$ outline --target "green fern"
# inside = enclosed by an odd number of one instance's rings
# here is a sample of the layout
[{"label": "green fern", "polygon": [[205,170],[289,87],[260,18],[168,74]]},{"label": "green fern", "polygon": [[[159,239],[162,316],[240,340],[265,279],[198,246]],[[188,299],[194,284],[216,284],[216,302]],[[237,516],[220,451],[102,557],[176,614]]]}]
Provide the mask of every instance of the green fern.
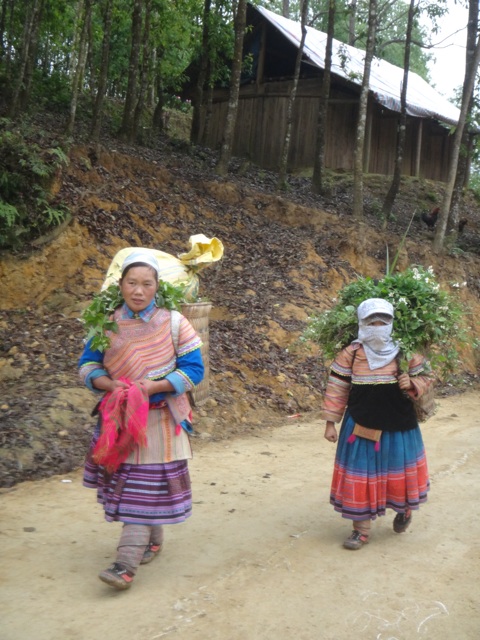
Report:
[{"label": "green fern", "polygon": [[56,208],[52,207],[47,204],[43,210],[44,222],[49,226],[56,226],[65,220],[67,213],[66,209],[64,207],[60,207]]},{"label": "green fern", "polygon": [[56,166],[62,165],[67,166],[69,163],[69,159],[68,157],[61,148],[57,147],[48,149],[49,153],[56,158]]},{"label": "green fern", "polygon": [[68,157],[60,146],[51,146],[44,148],[32,141],[33,135],[37,141],[42,139],[42,132],[26,123],[19,125],[5,119],[0,119],[0,199],[3,203],[0,212],[0,246],[7,248],[18,248],[21,244],[39,237],[60,224],[68,216],[68,209],[63,206],[55,205],[49,192],[50,182],[60,166],[68,164]]},{"label": "green fern", "polygon": [[18,211],[16,207],[7,203],[0,199],[0,228],[3,226],[12,227],[16,221],[20,216]]}]

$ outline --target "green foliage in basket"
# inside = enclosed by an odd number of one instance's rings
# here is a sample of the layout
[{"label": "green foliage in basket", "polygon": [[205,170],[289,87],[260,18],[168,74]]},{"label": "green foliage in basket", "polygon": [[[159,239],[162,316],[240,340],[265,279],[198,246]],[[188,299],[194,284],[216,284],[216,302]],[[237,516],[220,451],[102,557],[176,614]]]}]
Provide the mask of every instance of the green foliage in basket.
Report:
[{"label": "green foliage in basket", "polygon": [[465,311],[455,297],[441,289],[437,282],[432,268],[425,269],[420,266],[414,266],[400,273],[389,274],[380,280],[369,278],[360,278],[344,287],[340,292],[335,305],[332,309],[312,316],[302,337],[304,341],[312,341],[321,347],[323,356],[327,360],[333,359],[338,352],[358,337],[358,324],[356,311],[359,304],[367,298],[383,298],[391,302],[395,310],[392,336],[400,344],[402,356],[407,361],[415,351],[428,356],[432,368],[438,370],[439,374],[445,375],[455,370],[458,363],[458,347],[468,342],[465,321]]},{"label": "green foliage in basket", "polygon": [[[92,339],[91,348],[102,352],[110,346],[110,340],[106,332],[118,332],[118,325],[110,318],[116,308],[122,305],[124,301],[118,284],[113,284],[94,296],[92,301],[83,312],[80,320],[87,330],[86,341]],[[160,280],[156,296],[156,302],[159,307],[170,309],[178,309],[185,300],[184,295],[184,287],[180,285],[174,285]]]}]

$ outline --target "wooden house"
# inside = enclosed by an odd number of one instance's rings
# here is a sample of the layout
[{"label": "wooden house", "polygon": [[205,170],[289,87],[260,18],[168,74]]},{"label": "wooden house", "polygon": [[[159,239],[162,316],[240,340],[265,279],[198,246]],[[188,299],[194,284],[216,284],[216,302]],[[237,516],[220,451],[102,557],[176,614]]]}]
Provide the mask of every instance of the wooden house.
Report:
[{"label": "wooden house", "polygon": [[[242,79],[233,150],[234,155],[248,158],[260,167],[278,169],[283,146],[288,101],[292,87],[295,61],[301,39],[301,25],[260,7],[248,5],[247,20],[248,26],[244,46],[244,55],[250,62]],[[447,179],[448,164],[453,138],[450,134],[451,126],[458,122],[459,110],[436,91],[418,75],[410,72],[407,87],[407,124],[403,174],[442,181]],[[326,132],[325,164],[327,168],[342,171],[352,171],[357,119],[365,52],[334,40],[330,96]],[[367,119],[364,170],[369,173],[392,174],[394,169],[403,69],[375,57],[372,64]],[[291,144],[288,162],[290,171],[313,166],[319,101],[323,74],[326,34],[308,27],[294,109]],[[209,147],[218,148],[221,143],[228,104],[228,89],[215,89],[212,118],[204,139]]]}]

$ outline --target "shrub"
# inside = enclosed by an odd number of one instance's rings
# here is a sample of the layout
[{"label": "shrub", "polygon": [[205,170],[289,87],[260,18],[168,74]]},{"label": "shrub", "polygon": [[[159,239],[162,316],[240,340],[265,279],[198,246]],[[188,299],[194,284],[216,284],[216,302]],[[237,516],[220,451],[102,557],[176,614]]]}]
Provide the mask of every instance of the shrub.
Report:
[{"label": "shrub", "polygon": [[174,109],[186,113],[190,113],[192,110],[192,106],[191,101],[187,99],[184,101],[178,96],[171,95],[166,97],[164,107]]},{"label": "shrub", "polygon": [[48,190],[51,181],[59,167],[68,163],[68,158],[60,147],[51,147],[43,149],[37,144],[27,139],[19,129],[14,129],[10,120],[0,120],[0,248],[6,249],[17,248],[27,241],[37,238],[63,221],[68,213],[64,206],[53,206]]},{"label": "shrub", "polygon": [[48,75],[37,69],[34,73],[34,79],[31,99],[30,102],[36,110],[42,109],[57,113],[67,113],[71,102],[71,92],[70,81],[67,75],[58,71],[54,71]]}]

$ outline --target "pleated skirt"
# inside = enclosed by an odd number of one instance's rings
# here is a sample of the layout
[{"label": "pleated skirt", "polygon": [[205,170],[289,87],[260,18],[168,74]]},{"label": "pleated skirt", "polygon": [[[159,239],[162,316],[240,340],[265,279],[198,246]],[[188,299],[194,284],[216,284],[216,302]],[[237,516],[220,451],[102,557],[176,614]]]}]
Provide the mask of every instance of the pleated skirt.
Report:
[{"label": "pleated skirt", "polygon": [[103,506],[106,521],[120,521],[126,523],[151,525],[174,524],[185,521],[192,514],[192,492],[187,459],[161,464],[136,465],[123,463],[116,472],[110,475],[106,473],[104,467],[95,464],[89,455],[84,467],[83,486],[97,490],[97,502]]},{"label": "pleated skirt", "polygon": [[375,450],[375,442],[357,436],[353,442],[347,442],[356,423],[347,411],[340,431],[335,460],[330,497],[330,502],[339,513],[345,518],[357,521],[372,519],[385,514],[387,508],[402,513],[408,508],[417,510],[420,504],[426,502],[429,489],[428,467],[420,428],[399,432],[383,432],[380,441],[379,451]]}]

